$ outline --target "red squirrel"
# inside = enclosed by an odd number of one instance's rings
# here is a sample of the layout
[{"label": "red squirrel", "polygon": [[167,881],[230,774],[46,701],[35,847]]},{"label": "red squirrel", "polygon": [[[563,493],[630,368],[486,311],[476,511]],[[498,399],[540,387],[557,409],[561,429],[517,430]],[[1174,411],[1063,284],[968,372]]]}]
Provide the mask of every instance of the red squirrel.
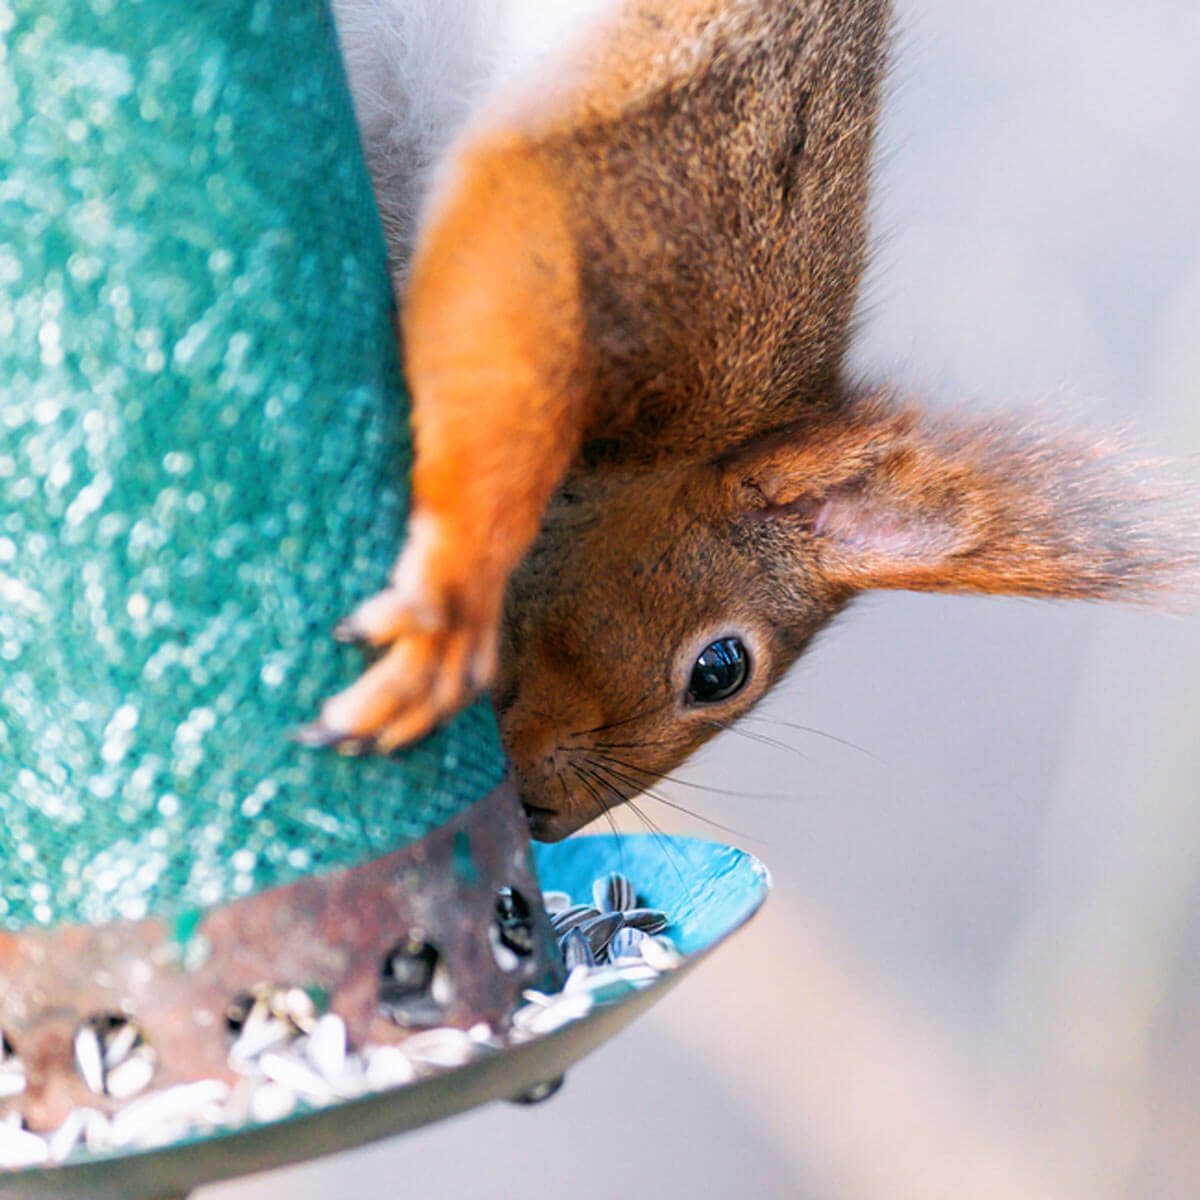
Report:
[{"label": "red squirrel", "polygon": [[890,24],[885,0],[406,0],[337,0],[334,8],[395,270],[416,448],[410,530],[390,584],[340,624],[335,635],[373,649],[374,661],[302,734],[310,744],[388,752],[422,735],[482,690],[490,689],[534,837],[554,841],[650,785],[763,697],[826,623],[862,590],[880,588],[1091,598],[1146,595],[1172,575],[1181,557],[1155,520],[1141,476],[1105,440],[1036,431],[996,418],[927,415],[916,401],[851,378],[844,363],[866,247],[867,182]]}]

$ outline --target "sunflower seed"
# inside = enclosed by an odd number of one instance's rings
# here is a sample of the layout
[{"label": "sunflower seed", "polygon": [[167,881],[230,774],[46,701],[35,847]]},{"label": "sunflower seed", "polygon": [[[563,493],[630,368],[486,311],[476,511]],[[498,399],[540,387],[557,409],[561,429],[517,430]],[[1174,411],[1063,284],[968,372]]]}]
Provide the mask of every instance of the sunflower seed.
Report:
[{"label": "sunflower seed", "polygon": [[408,1084],[416,1079],[416,1070],[414,1065],[398,1047],[389,1045],[370,1047],[366,1055],[366,1081],[371,1090],[384,1090]]},{"label": "sunflower seed", "polygon": [[250,1099],[250,1117],[258,1123],[268,1123],[280,1120],[289,1115],[295,1108],[297,1099],[291,1089],[275,1081],[270,1081],[256,1087]]},{"label": "sunflower seed", "polygon": [[562,995],[549,1005],[537,1009],[526,1021],[523,1026],[526,1032],[533,1034],[544,1034],[552,1032],[588,1014],[594,1005],[592,996],[584,991],[570,995]]},{"label": "sunflower seed", "polygon": [[586,969],[576,969],[569,974],[561,994],[566,995],[592,991],[597,986],[607,980],[616,979],[620,977],[618,972],[610,963]]},{"label": "sunflower seed", "polygon": [[452,1004],[454,993],[452,980],[449,970],[440,959],[433,973],[430,985],[430,996],[434,1003],[444,1008]]},{"label": "sunflower seed", "polygon": [[613,968],[618,974],[620,979],[640,987],[655,982],[661,973],[644,961],[631,961],[623,960],[620,964],[615,964]]},{"label": "sunflower seed", "polygon": [[671,922],[667,914],[658,910],[643,908],[634,908],[623,913],[625,924],[653,935],[667,928]]},{"label": "sunflower seed", "polygon": [[139,1054],[127,1058],[107,1072],[104,1081],[104,1092],[116,1100],[128,1099],[145,1089],[153,1078],[155,1071],[155,1063],[152,1056]]},{"label": "sunflower seed", "polygon": [[606,913],[587,920],[577,927],[587,939],[593,954],[598,961],[603,957],[613,936],[626,920],[621,913]]},{"label": "sunflower seed", "polygon": [[480,1055],[491,1054],[501,1051],[504,1047],[503,1043],[497,1036],[495,1032],[487,1022],[480,1022],[468,1029],[468,1035]]},{"label": "sunflower seed", "polygon": [[580,966],[589,967],[596,965],[596,956],[591,942],[580,926],[570,930],[562,940],[561,944],[565,966],[569,972]]},{"label": "sunflower seed", "polygon": [[125,1061],[140,1038],[140,1030],[134,1021],[123,1021],[112,1030],[107,1038],[102,1038],[104,1067],[107,1071]]},{"label": "sunflower seed", "polygon": [[630,881],[620,873],[612,873],[596,880],[593,884],[592,893],[595,906],[601,913],[619,913],[635,907],[637,902],[635,889]]},{"label": "sunflower seed", "polygon": [[568,893],[561,891],[549,891],[542,894],[543,906],[548,915],[552,916],[566,910],[571,906],[571,898]]},{"label": "sunflower seed", "polygon": [[335,1014],[329,1013],[320,1018],[308,1039],[305,1048],[308,1059],[318,1071],[328,1079],[335,1079],[343,1073],[346,1064],[347,1048],[347,1033],[344,1021]]},{"label": "sunflower seed", "polygon": [[497,927],[493,923],[488,930],[488,935],[494,959],[501,970],[510,975],[520,967],[521,959],[515,951],[505,944]]},{"label": "sunflower seed", "polygon": [[186,1135],[192,1126],[188,1120],[180,1118],[172,1119],[162,1117],[150,1111],[142,1110],[135,1120],[118,1121],[115,1117],[110,1126],[111,1146],[115,1149],[125,1149],[133,1147],[146,1148],[163,1145]]},{"label": "sunflower seed", "polygon": [[3,1123],[0,1127],[0,1167],[15,1169],[43,1165],[49,1161],[50,1153],[47,1141],[40,1136],[25,1130],[18,1125]]},{"label": "sunflower seed", "polygon": [[546,1006],[533,1003],[528,1003],[514,1010],[510,1018],[510,1028],[508,1032],[509,1043],[524,1041],[529,1033],[529,1025],[536,1013],[542,1010]]},{"label": "sunflower seed", "polygon": [[236,1071],[251,1067],[257,1058],[266,1051],[278,1048],[291,1040],[292,1031],[288,1024],[276,1017],[266,1015],[266,1010],[255,1008],[245,1022],[240,1036],[231,1048],[228,1056],[230,1064]]},{"label": "sunflower seed", "polygon": [[89,1153],[104,1153],[114,1147],[109,1119],[101,1112],[91,1109],[85,1109],[84,1140]]},{"label": "sunflower seed", "polygon": [[642,930],[631,926],[624,926],[616,931],[612,937],[608,947],[609,959],[614,962],[628,958],[641,959],[641,945],[648,939],[649,935]]},{"label": "sunflower seed", "polygon": [[83,1024],[76,1031],[73,1044],[75,1063],[86,1087],[97,1096],[104,1093],[105,1077],[102,1046],[96,1031],[91,1024]]},{"label": "sunflower seed", "polygon": [[435,1067],[453,1067],[465,1064],[476,1056],[476,1048],[468,1034],[461,1030],[449,1027],[440,1027],[411,1035],[402,1042],[404,1052],[415,1064]]},{"label": "sunflower seed", "polygon": [[273,986],[268,984],[259,984],[235,997],[226,1011],[226,1020],[231,1031],[241,1036],[249,1026],[259,1026],[270,1020],[278,1021],[286,1027],[289,1037],[301,1033],[309,1033],[314,1026],[317,1016],[316,1004],[311,995],[302,988]]},{"label": "sunflower seed", "polygon": [[611,982],[623,982],[640,987],[657,980],[660,974],[641,959],[623,959],[595,972],[589,982],[593,988],[599,987]]},{"label": "sunflower seed", "polygon": [[562,988],[562,993],[566,994],[586,989],[588,980],[595,972],[597,968],[581,964],[570,970]]},{"label": "sunflower seed", "polygon": [[112,1148],[116,1150],[125,1150],[135,1148],[144,1150],[162,1147],[188,1136],[194,1130],[194,1125],[186,1120],[168,1121],[148,1115],[139,1126],[126,1125],[119,1133],[114,1129],[112,1137]]},{"label": "sunflower seed", "polygon": [[23,1064],[17,1059],[11,1058],[0,1064],[0,1099],[10,1098],[24,1092],[27,1082],[26,1072]]},{"label": "sunflower seed", "polygon": [[267,1005],[255,991],[245,991],[237,994],[229,1004],[225,1012],[226,1025],[231,1033],[240,1034],[247,1022],[256,1011],[266,1015]]},{"label": "sunflower seed", "polygon": [[588,905],[575,905],[551,917],[551,927],[556,936],[561,939],[572,929],[586,921],[601,915],[597,909]]},{"label": "sunflower seed", "polygon": [[175,1122],[165,1120],[153,1111],[139,1109],[133,1117],[127,1117],[125,1110],[117,1113],[110,1125],[110,1139],[115,1150],[125,1150],[126,1147],[139,1145],[146,1141],[153,1141],[160,1133],[162,1129],[175,1129]]},{"label": "sunflower seed", "polygon": [[27,1082],[25,1067],[6,1034],[0,1031],[0,1099],[10,1098],[24,1092]]},{"label": "sunflower seed", "polygon": [[258,1061],[259,1068],[267,1078],[286,1087],[309,1102],[320,1105],[326,1104],[334,1098],[334,1093],[325,1077],[305,1062],[289,1053],[270,1051],[263,1054]]},{"label": "sunflower seed", "polygon": [[668,937],[647,937],[641,946],[641,954],[646,963],[658,971],[672,971],[684,963],[684,957],[676,948]]},{"label": "sunflower seed", "polygon": [[353,1099],[363,1095],[369,1088],[365,1065],[360,1056],[347,1056],[345,1065],[340,1073],[328,1081],[339,1099]]},{"label": "sunflower seed", "polygon": [[64,1162],[81,1141],[88,1118],[96,1110],[77,1108],[72,1110],[48,1139],[49,1159],[56,1164]]},{"label": "sunflower seed", "polygon": [[294,987],[284,990],[281,995],[277,992],[272,997],[274,1011],[275,1015],[290,1022],[297,1030],[306,1034],[311,1033],[318,1018],[316,1004],[312,996],[301,988]]},{"label": "sunflower seed", "polygon": [[111,1130],[114,1141],[121,1146],[138,1140],[160,1124],[186,1128],[195,1124],[216,1124],[212,1118],[220,1115],[220,1109],[230,1098],[231,1088],[220,1080],[202,1080],[165,1089],[145,1096],[125,1106],[111,1120]]},{"label": "sunflower seed", "polygon": [[221,1125],[234,1128],[246,1123],[250,1118],[250,1111],[254,1093],[262,1081],[243,1076],[235,1084],[223,1109]]}]

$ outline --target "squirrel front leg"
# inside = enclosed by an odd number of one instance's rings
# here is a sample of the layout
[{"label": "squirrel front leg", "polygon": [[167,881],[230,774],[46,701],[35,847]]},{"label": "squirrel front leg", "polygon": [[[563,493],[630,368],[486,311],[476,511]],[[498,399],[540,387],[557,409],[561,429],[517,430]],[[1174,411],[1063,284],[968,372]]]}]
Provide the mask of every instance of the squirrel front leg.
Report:
[{"label": "squirrel front leg", "polygon": [[506,582],[537,533],[544,508],[580,446],[587,415],[581,308],[575,246],[568,229],[562,185],[538,148],[516,134],[493,133],[458,155],[433,198],[414,260],[403,311],[403,338],[415,444],[410,531],[389,583],[338,627],[337,636],[385,651],[352,686],[325,702],[318,720],[300,735],[308,743],[389,750],[423,735],[491,683],[496,664],[499,625]]}]

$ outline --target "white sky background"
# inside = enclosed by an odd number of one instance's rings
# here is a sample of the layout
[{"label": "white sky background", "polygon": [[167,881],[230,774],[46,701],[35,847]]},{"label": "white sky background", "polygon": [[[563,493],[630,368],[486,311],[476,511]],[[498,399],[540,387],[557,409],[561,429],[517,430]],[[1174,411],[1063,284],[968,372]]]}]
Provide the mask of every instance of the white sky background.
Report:
[{"label": "white sky background", "polygon": [[[753,726],[795,745],[805,758],[727,737],[686,771],[692,781],[796,798],[738,801],[677,788],[673,797],[754,836],[744,843],[771,866],[778,887],[760,919],[637,1026],[577,1068],[556,1100],[530,1111],[498,1107],[334,1161],[203,1192],[203,1200],[662,1198],[745,1195],[793,1200],[1194,1199],[1200,1188],[1200,766],[1200,618],[1005,601],[889,596],[864,603],[816,648],[769,707],[778,719],[818,727],[865,748],[862,754],[785,727]],[[876,208],[880,241],[855,361],[941,402],[1076,410],[1081,421],[1135,422],[1200,475],[1200,6],[1193,0],[901,0],[902,36],[883,134]],[[704,826],[649,807],[666,827],[705,832]]]}]

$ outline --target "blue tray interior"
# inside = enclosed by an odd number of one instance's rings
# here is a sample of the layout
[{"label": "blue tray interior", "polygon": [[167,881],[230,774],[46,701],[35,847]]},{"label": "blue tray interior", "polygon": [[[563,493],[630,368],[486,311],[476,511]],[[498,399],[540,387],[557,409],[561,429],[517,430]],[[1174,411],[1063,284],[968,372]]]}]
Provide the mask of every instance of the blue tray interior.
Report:
[{"label": "blue tray interior", "polygon": [[592,903],[592,881],[612,871],[621,872],[636,886],[643,906],[663,910],[673,918],[668,933],[682,954],[692,955],[706,951],[750,918],[764,900],[771,882],[764,864],[744,851],[719,843],[679,837],[664,838],[646,834],[586,836],[534,847],[536,868],[543,889],[568,892],[575,903]]}]

